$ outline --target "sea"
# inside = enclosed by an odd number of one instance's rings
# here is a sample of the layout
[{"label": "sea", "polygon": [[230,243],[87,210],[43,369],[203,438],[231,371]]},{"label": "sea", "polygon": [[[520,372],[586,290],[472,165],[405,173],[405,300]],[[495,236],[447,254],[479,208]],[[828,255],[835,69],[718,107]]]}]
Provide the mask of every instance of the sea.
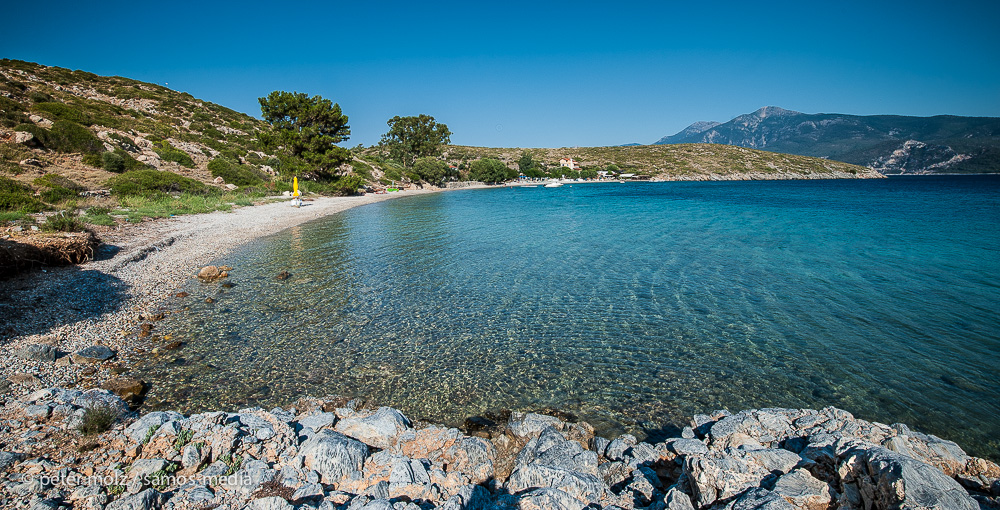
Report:
[{"label": "sea", "polygon": [[602,436],[630,433],[651,442],[679,433],[695,413],[765,407],[842,408],[865,420],[899,423],[958,442],[970,454],[1000,459],[1000,176],[900,176],[885,179],[716,182],[571,183],[558,188],[520,187],[462,190],[400,198],[355,208],[261,238],[212,263],[233,266],[227,287],[190,281],[183,289],[191,295],[165,304],[172,313],[156,330],[185,345],[148,357],[141,374],[152,385],[147,407],[186,411],[287,406],[304,396],[348,396],[398,408],[411,418],[458,426],[472,416],[502,416],[506,410],[554,412],[591,423]]}]

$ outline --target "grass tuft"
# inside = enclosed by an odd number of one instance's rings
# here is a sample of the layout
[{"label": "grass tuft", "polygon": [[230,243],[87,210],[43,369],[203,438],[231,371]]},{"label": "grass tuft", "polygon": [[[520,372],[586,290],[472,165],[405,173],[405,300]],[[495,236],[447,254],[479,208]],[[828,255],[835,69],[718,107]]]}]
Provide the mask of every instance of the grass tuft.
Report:
[{"label": "grass tuft", "polygon": [[88,436],[99,434],[111,429],[115,422],[119,419],[121,414],[118,409],[110,405],[97,405],[97,406],[86,408],[78,429],[83,435]]}]

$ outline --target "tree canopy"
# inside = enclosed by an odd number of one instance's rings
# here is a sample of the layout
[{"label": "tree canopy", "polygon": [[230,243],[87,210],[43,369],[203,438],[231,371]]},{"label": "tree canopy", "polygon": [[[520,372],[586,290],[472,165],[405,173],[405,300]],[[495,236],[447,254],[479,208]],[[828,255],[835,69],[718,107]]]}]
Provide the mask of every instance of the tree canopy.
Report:
[{"label": "tree canopy", "polygon": [[483,158],[473,162],[470,167],[470,177],[474,180],[489,183],[494,183],[503,182],[510,178],[511,171],[504,163],[497,159],[493,158]]},{"label": "tree canopy", "polygon": [[423,180],[435,186],[442,186],[446,179],[454,175],[447,163],[432,157],[424,157],[417,159],[414,163],[414,172]]},{"label": "tree canopy", "polygon": [[317,95],[310,97],[305,93],[273,91],[265,98],[259,98],[263,118],[277,130],[279,139],[271,141],[276,145],[282,145],[294,156],[300,157],[313,166],[316,173],[328,177],[332,175],[337,167],[351,159],[349,150],[334,145],[349,139],[350,129],[347,116],[343,114],[339,105]]},{"label": "tree canopy", "polygon": [[422,114],[418,116],[409,116],[405,117],[395,116],[387,121],[390,130],[381,137],[380,145],[389,152],[389,157],[398,160],[407,168],[412,167],[416,158],[439,156],[443,145],[450,143],[450,137],[451,133],[445,124],[436,122],[432,116]]}]

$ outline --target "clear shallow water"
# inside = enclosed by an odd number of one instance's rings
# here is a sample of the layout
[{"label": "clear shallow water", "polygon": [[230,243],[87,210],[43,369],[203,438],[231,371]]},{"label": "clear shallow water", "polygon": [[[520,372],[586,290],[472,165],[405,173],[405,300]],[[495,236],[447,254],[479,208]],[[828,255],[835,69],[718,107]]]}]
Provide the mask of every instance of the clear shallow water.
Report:
[{"label": "clear shallow water", "polygon": [[[554,408],[575,413],[608,435],[625,431],[656,437],[695,414],[721,408],[839,406],[865,418],[891,423],[901,421],[960,442],[968,451],[997,458],[1000,450],[1000,317],[1000,177],[915,177],[868,181],[592,184],[558,188],[468,190],[401,199],[364,206],[276,234],[216,262],[233,266],[230,289],[192,282],[174,306],[190,305],[191,310],[172,315],[157,329],[189,342],[181,349],[149,361],[142,374],[154,384],[148,405],[194,411],[218,406],[285,405],[306,394],[361,396],[402,409],[412,417],[454,424],[487,410]],[[274,279],[281,270],[293,273],[286,282]]]}]

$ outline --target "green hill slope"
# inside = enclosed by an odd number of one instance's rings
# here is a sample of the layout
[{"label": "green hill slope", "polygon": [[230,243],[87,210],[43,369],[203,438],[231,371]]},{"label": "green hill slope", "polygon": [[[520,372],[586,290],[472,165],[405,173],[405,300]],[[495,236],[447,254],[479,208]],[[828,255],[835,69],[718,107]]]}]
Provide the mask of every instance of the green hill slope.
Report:
[{"label": "green hill slope", "polygon": [[517,168],[516,161],[526,152],[549,168],[558,167],[560,158],[569,157],[584,169],[604,170],[611,166],[621,172],[645,175],[654,179],[669,180],[773,179],[840,178],[881,178],[881,174],[864,167],[818,158],[775,153],[733,146],[709,144],[685,144],[681,145],[659,145],[547,149],[490,148],[459,146],[448,146],[444,157],[457,166],[482,157],[498,158],[512,168]]}]

